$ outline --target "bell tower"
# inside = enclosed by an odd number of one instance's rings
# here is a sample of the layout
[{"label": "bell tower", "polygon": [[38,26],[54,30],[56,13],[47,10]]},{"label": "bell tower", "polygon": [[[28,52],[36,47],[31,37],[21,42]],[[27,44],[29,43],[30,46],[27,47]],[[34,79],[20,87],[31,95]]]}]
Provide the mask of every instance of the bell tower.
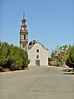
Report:
[{"label": "bell tower", "polygon": [[28,51],[28,32],[26,22],[25,16],[23,15],[22,23],[20,31],[20,48],[26,51]]}]

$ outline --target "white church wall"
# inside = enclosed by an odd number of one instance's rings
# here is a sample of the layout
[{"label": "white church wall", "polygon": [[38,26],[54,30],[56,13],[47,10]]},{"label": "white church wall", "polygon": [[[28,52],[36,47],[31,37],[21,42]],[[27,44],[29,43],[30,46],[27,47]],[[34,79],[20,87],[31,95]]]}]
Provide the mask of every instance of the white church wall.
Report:
[{"label": "white church wall", "polygon": [[[40,65],[48,65],[48,51],[44,48],[43,47],[41,44],[37,43],[28,51],[28,55],[30,60],[30,64],[28,65],[36,65],[36,60],[40,60]],[[39,51],[40,52],[37,52],[37,48]],[[39,57],[40,58],[37,58],[37,54]]]}]

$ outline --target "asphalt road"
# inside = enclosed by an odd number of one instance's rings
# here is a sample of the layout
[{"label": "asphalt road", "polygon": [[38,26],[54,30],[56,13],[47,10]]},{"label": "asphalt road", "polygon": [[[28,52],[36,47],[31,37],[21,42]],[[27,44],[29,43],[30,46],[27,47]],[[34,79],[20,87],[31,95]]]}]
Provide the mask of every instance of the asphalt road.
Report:
[{"label": "asphalt road", "polygon": [[74,99],[74,75],[68,74],[63,73],[60,68],[44,67],[30,67],[30,69],[25,71],[10,73],[0,74],[0,99]]}]

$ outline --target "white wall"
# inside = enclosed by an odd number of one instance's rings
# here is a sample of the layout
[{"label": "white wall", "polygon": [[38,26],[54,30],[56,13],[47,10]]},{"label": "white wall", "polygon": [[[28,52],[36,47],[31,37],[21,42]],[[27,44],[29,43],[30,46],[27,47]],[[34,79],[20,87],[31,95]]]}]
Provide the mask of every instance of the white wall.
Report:
[{"label": "white wall", "polygon": [[[28,65],[36,65],[36,60],[37,60],[36,56],[39,55],[39,58],[37,59],[40,59],[40,65],[48,65],[48,51],[42,47],[42,45],[38,43],[36,43],[30,50],[29,48],[28,55],[28,56],[30,60],[30,64]],[[39,49],[39,53],[37,53],[37,49]]]}]

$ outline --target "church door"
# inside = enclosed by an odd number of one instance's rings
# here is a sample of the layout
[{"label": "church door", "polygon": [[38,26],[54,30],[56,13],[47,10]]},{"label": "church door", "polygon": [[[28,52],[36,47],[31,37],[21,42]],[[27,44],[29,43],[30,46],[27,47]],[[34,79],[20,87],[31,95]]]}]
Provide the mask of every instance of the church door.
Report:
[{"label": "church door", "polygon": [[40,66],[40,60],[36,60],[36,66]]}]

